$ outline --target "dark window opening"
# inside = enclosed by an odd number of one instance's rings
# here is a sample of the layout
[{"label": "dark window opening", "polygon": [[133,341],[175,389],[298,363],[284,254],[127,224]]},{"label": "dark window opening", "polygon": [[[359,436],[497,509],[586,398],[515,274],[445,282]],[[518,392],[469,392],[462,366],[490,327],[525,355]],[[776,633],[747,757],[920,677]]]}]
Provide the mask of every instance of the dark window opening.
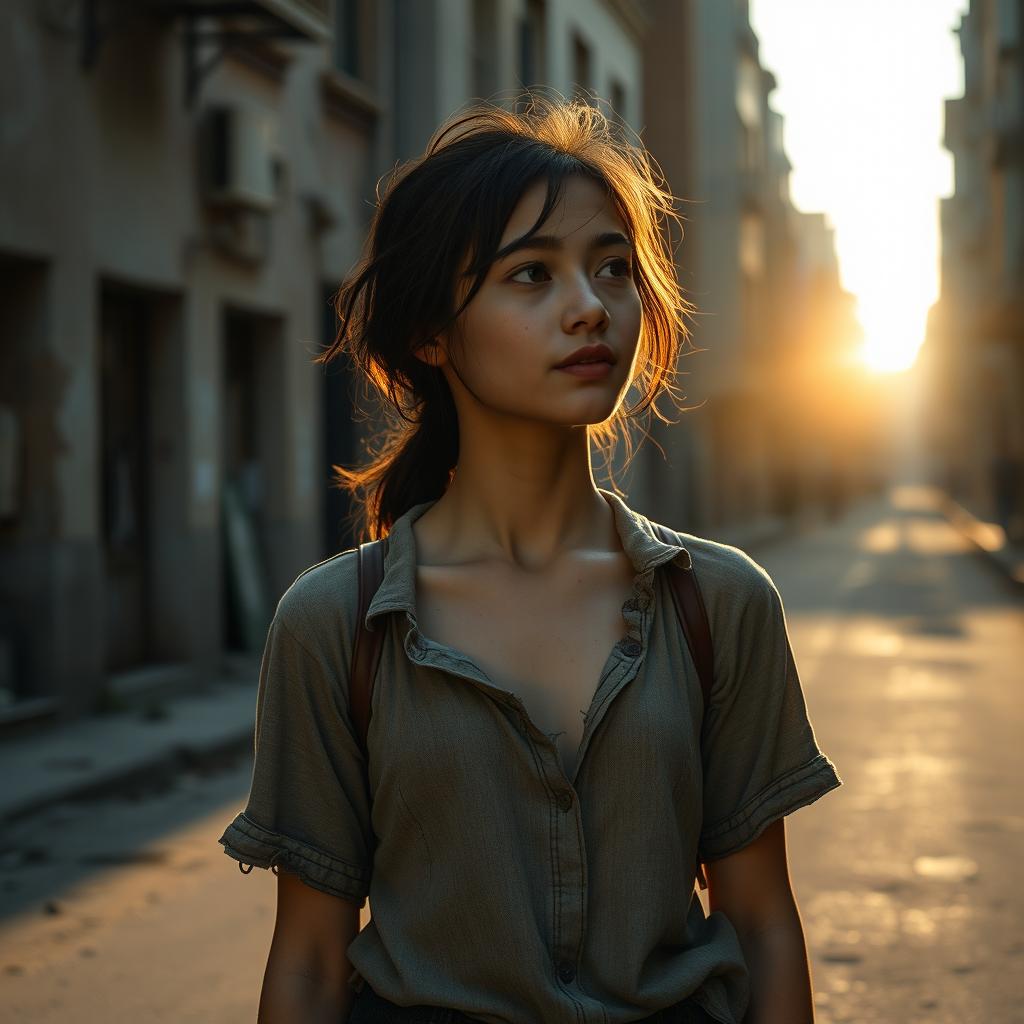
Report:
[{"label": "dark window opening", "polygon": [[543,0],[527,0],[524,15],[520,23],[519,46],[519,66],[521,85],[527,88],[544,83],[546,71],[544,58],[546,47],[546,14]]},{"label": "dark window opening", "polygon": [[573,92],[579,98],[591,103],[593,98],[589,91],[592,86],[592,64],[590,48],[578,34],[573,35]]}]

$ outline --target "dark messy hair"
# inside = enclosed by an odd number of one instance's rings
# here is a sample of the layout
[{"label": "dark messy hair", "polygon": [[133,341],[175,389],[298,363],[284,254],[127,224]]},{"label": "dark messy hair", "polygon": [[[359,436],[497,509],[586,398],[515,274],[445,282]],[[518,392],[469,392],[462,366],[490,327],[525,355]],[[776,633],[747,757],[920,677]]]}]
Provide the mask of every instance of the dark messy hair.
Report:
[{"label": "dark messy hair", "polygon": [[[670,228],[682,225],[671,195],[646,150],[623,139],[622,129],[591,103],[529,93],[517,113],[492,104],[478,104],[450,118],[434,134],[423,155],[398,167],[379,193],[364,256],[333,298],[339,326],[336,338],[314,360],[322,365],[347,352],[358,372],[386,401],[383,408],[390,422],[372,462],[356,470],[333,465],[336,487],[361,495],[352,520],[361,522],[361,540],[385,536],[396,519],[415,504],[441,497],[449,485],[459,457],[458,421],[454,401],[442,371],[413,355],[425,343],[451,328],[484,282],[514,208],[531,185],[543,180],[548,188],[543,208],[527,238],[539,229],[559,201],[568,177],[584,176],[603,186],[625,226],[634,250],[635,281],[643,310],[633,386],[640,392],[639,402],[586,429],[601,451],[608,470],[620,433],[626,438],[627,465],[633,449],[627,424],[649,409],[667,423],[655,401],[663,390],[676,399],[674,384],[682,340],[690,340],[684,319],[694,311],[682,295],[675,274]],[[458,280],[468,260],[469,289],[459,289]]]}]

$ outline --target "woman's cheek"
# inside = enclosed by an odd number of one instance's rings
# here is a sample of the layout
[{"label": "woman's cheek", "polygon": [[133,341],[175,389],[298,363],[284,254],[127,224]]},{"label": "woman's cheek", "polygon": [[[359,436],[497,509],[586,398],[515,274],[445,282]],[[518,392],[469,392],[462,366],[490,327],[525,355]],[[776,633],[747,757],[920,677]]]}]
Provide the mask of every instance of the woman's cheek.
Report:
[{"label": "woman's cheek", "polygon": [[633,288],[624,302],[622,311],[622,315],[638,333],[642,316],[642,303],[639,295],[635,288]]}]

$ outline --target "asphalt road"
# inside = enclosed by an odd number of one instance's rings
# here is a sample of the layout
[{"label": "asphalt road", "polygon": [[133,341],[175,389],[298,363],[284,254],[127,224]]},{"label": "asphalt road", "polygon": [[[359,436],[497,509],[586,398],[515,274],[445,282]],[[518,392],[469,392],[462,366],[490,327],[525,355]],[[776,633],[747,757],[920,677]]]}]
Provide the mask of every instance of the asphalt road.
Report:
[{"label": "asphalt road", "polygon": [[1017,1024],[1024,1021],[1024,891],[1019,882],[1024,856],[1024,808],[1019,785],[1024,718],[1021,688],[1024,653],[1024,608],[1005,581],[948,526],[927,490],[904,486],[882,501],[862,507],[841,523],[763,553],[762,561],[782,592],[796,654],[818,742],[836,764],[845,786],[787,818],[792,874],[808,940],[820,1023]]},{"label": "asphalt road", "polygon": [[[838,767],[846,785],[787,819],[792,875],[811,954],[819,1023],[1020,1024],[1024,1021],[1024,892],[1018,871],[1024,862],[1024,810],[1018,782],[1024,718],[1021,696],[1024,626],[1022,603],[940,517],[928,492],[903,487],[885,499],[860,505],[842,520],[754,553],[780,586],[817,741]],[[215,841],[244,800],[251,768],[244,759],[116,799],[59,806],[8,829],[0,852],[0,1019],[22,1023],[156,1021],[252,1024],[273,924],[275,879],[266,871],[243,876]]]}]

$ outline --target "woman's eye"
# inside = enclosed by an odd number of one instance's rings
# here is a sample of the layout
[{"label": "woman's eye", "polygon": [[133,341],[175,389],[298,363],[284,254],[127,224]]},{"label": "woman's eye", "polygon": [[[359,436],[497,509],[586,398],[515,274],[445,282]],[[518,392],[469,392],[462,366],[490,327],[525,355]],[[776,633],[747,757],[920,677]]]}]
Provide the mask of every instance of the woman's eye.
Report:
[{"label": "woman's eye", "polygon": [[610,268],[616,271],[610,276],[615,277],[628,277],[631,273],[631,266],[629,260],[622,258],[617,258],[610,261],[601,268],[599,274]]},{"label": "woman's eye", "polygon": [[[541,283],[540,279],[529,275],[542,274],[549,277],[546,269],[543,264],[538,263],[534,263],[520,269],[511,276],[509,280],[519,283]],[[528,275],[526,280],[522,280],[522,275]]]}]

